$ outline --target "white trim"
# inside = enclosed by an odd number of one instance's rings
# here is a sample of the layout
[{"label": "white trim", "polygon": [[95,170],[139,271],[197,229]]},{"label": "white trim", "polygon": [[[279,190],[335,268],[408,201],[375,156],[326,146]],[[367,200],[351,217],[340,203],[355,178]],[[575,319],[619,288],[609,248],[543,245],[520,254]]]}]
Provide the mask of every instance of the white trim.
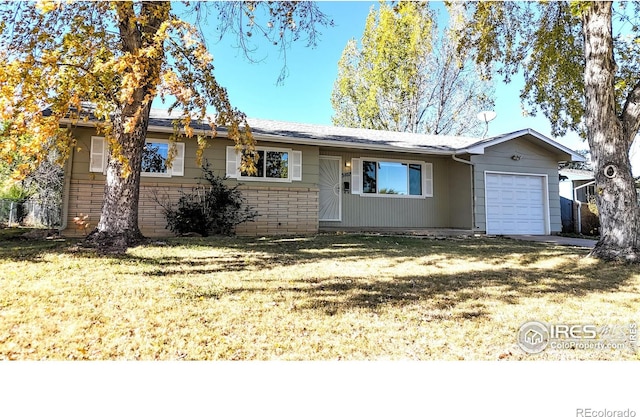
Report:
[{"label": "white trim", "polygon": [[239,153],[234,146],[226,146],[226,159],[225,161],[226,165],[225,173],[228,178],[237,178],[239,174],[238,157]]},{"label": "white trim", "polygon": [[302,181],[303,172],[302,171],[302,151],[294,150],[290,152],[289,165],[289,170],[291,181]]},{"label": "white trim", "polygon": [[[289,148],[266,147],[258,146],[254,148],[257,151],[265,151],[265,161],[266,159],[266,152],[280,152],[288,154],[287,159],[288,163],[287,178],[274,178],[262,176],[262,177],[243,176],[240,171],[241,161],[241,154],[239,151],[236,155],[237,173],[237,178],[238,180],[254,182],[256,181],[261,182],[284,182],[288,183],[292,182],[292,156],[293,150]],[[302,173],[302,166],[300,166],[300,170]]]},{"label": "white trim", "polygon": [[362,162],[360,158],[351,158],[350,189],[350,193],[354,195],[360,195],[362,192]]},{"label": "white trim", "polygon": [[[90,149],[89,172],[106,174],[107,165],[108,161],[108,144],[105,138],[98,136],[92,136],[90,140]],[[97,143],[102,143],[102,148],[101,152],[96,152]]]},{"label": "white trim", "polygon": [[[337,219],[319,219],[319,221],[334,222],[341,222],[342,220],[342,161],[342,156],[331,156],[319,155],[319,159],[338,160],[338,165],[339,189],[340,187],[339,194],[339,211]],[[318,201],[318,208],[321,201]]]},{"label": "white trim", "polygon": [[[359,186],[359,195],[365,197],[399,198],[420,199],[429,198],[433,197],[434,180],[433,177],[433,164],[430,162],[416,160],[396,159],[372,157],[361,157],[357,159],[359,166],[360,173]],[[364,176],[364,170],[362,169],[362,165],[365,161],[376,162],[394,162],[408,165],[411,164],[421,166],[421,195],[413,195],[409,194],[410,190],[406,189],[408,194],[392,194],[366,193],[363,190],[362,183]],[[352,171],[353,173],[354,162],[352,162]],[[427,172],[431,176],[427,179]],[[427,187],[427,183],[430,183],[430,187]],[[355,157],[352,161],[356,161]],[[407,179],[409,182],[409,177]]]},{"label": "white trim", "polygon": [[176,149],[176,154],[172,163],[171,172],[171,176],[184,176],[185,154],[185,142],[174,142]]},{"label": "white trim", "polygon": [[485,216],[485,233],[489,234],[489,224],[487,215],[488,213],[487,200],[487,174],[512,175],[541,177],[543,180],[543,207],[545,219],[544,221],[545,235],[550,235],[551,226],[550,225],[549,189],[548,176],[547,174],[529,173],[502,171],[495,171],[485,170],[483,178],[484,184],[484,194]]},{"label": "white trim", "polygon": [[529,135],[567,154],[571,157],[571,161],[582,162],[587,161],[584,157],[567,147],[547,137],[532,129],[526,129],[513,132],[507,134],[492,138],[486,140],[457,151],[455,154],[469,153],[470,154],[484,154],[486,148],[497,145],[504,142]]}]

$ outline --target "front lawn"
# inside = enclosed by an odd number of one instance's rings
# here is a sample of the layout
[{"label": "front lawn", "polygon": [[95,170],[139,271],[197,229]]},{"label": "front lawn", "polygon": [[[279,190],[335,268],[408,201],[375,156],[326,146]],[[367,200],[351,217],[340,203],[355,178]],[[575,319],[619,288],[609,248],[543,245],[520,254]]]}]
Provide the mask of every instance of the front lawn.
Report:
[{"label": "front lawn", "polygon": [[529,320],[614,326],[640,320],[640,267],[605,263],[585,258],[586,250],[496,238],[425,239],[368,235],[320,235],[311,237],[235,238],[178,238],[155,242],[129,250],[126,255],[102,257],[67,240],[25,240],[5,231],[0,236],[0,359],[110,359],[213,360],[290,359],[295,360],[418,359],[433,360],[640,359],[629,349],[550,349],[534,355],[524,353],[515,341],[519,327]]}]

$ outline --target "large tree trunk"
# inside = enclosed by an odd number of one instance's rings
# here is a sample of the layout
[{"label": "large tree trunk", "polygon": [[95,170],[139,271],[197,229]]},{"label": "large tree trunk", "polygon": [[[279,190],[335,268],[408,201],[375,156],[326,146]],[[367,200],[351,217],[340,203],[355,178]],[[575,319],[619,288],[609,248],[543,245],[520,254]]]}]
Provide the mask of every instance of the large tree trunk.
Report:
[{"label": "large tree trunk", "polygon": [[616,111],[615,90],[615,64],[613,56],[612,9],[610,2],[591,2],[583,13],[583,25],[585,56],[585,116],[587,135],[595,170],[596,190],[596,203],[598,208],[600,221],[600,239],[592,253],[595,257],[610,260],[640,261],[640,251],[638,247],[638,201],[629,158],[629,148],[638,128],[631,132]]},{"label": "large tree trunk", "polygon": [[[154,34],[169,17],[170,2],[143,2],[137,18],[132,2],[118,2],[116,5],[119,23],[119,28],[123,50],[131,55],[136,64],[127,70],[136,75],[131,79],[140,80],[135,86],[123,85],[122,88],[128,87],[132,94],[119,102],[115,114],[111,116],[112,128],[112,136],[116,146],[110,149],[111,158],[108,163],[101,216],[96,229],[89,235],[88,240],[101,248],[109,251],[124,252],[127,247],[138,243],[144,238],[138,227],[138,207],[140,191],[141,164],[147,131],[152,100],[155,97],[164,56],[162,41],[158,42]],[[157,56],[150,56],[140,50],[154,48],[157,52]]]},{"label": "large tree trunk", "polygon": [[110,158],[107,168],[103,203],[100,219],[96,229],[89,238],[102,246],[107,246],[117,251],[122,251],[142,240],[143,236],[138,227],[138,209],[140,189],[140,175],[142,158],[149,117],[150,105],[149,103],[143,111],[140,121],[132,132],[124,133],[124,126],[127,116],[119,114],[113,116],[113,133],[120,148],[120,155],[128,161],[129,169],[129,175],[124,175],[125,167],[118,158]]}]

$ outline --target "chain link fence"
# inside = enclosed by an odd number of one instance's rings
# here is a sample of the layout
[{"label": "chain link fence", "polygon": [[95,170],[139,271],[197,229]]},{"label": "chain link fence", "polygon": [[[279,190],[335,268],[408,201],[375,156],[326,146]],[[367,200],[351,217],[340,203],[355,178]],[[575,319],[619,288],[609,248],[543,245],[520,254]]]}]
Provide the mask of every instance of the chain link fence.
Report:
[{"label": "chain link fence", "polygon": [[22,202],[2,199],[0,199],[0,224],[10,227],[18,226],[41,227],[53,228],[61,225],[61,209],[60,204],[49,202],[30,199]]}]

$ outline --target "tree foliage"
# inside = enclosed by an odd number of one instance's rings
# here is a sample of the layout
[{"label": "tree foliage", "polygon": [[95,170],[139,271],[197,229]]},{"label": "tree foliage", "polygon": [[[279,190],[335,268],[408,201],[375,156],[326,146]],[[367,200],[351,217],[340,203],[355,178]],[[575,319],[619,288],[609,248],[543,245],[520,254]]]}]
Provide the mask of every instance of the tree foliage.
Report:
[{"label": "tree foliage", "polygon": [[[252,143],[250,133],[240,135],[240,126],[244,121],[244,115],[230,105],[225,89],[218,84],[213,74],[213,60],[198,29],[170,12],[170,2],[133,3],[129,2],[41,2],[37,3],[7,3],[0,12],[3,22],[0,40],[2,66],[0,73],[3,89],[0,98],[3,119],[12,121],[3,138],[3,151],[13,151],[18,145],[14,140],[22,133],[29,133],[32,139],[19,147],[22,155],[43,155],[43,147],[48,144],[57,148],[64,158],[74,142],[70,130],[59,129],[61,118],[75,120],[97,118],[99,131],[109,140],[113,158],[118,161],[123,175],[128,176],[134,168],[121,151],[124,144],[117,139],[120,133],[132,133],[144,118],[146,110],[157,95],[174,99],[170,109],[181,111],[180,124],[187,136],[194,136],[190,124],[193,118],[209,121],[213,130],[220,125],[230,126],[230,136],[245,145]],[[207,119],[207,107],[216,110],[215,120]],[[58,138],[51,144],[50,137]]]},{"label": "tree foliage", "polygon": [[512,76],[520,71],[524,74],[525,84],[520,97],[534,111],[539,110],[551,121],[553,135],[562,135],[568,130],[574,130],[586,137],[590,148],[597,186],[596,201],[601,224],[601,237],[592,254],[605,259],[640,260],[640,239],[638,225],[640,218],[637,195],[631,171],[629,152],[640,126],[640,32],[640,7],[639,3],[617,3],[614,8],[613,2],[564,1],[560,2],[484,2],[464,3],[463,22],[457,31],[458,49],[472,52],[477,63],[485,68],[496,68],[499,75],[509,82]]},{"label": "tree foliage", "polygon": [[438,28],[434,12],[424,2],[402,2],[392,5],[382,2],[377,10],[372,8],[368,16],[360,45],[353,39],[348,42],[338,64],[338,75],[332,95],[332,105],[334,109],[333,124],[343,126],[437,134],[480,134],[482,127],[476,118],[477,113],[493,105],[491,85],[481,79],[472,62],[467,60],[465,54],[457,53],[455,46],[450,40],[449,33]]},{"label": "tree foliage", "polygon": [[[26,173],[54,148],[63,160],[75,144],[72,129],[60,128],[62,121],[71,125],[80,120],[93,120],[109,145],[110,156],[106,172],[105,198],[97,228],[98,236],[123,239],[124,246],[141,238],[137,222],[141,162],[152,101],[158,96],[171,101],[169,109],[178,115],[172,140],[196,136],[199,144],[199,158],[206,143],[206,136],[190,127],[193,120],[208,121],[214,136],[218,126],[225,126],[230,139],[234,140],[238,149],[249,149],[243,154],[241,169],[250,172],[255,169],[254,140],[244,114],[231,105],[226,89],[218,83],[214,75],[213,57],[209,54],[200,24],[205,26],[207,13],[220,13],[221,29],[243,26],[246,18],[254,28],[254,16],[263,16],[266,9],[272,30],[265,30],[265,36],[281,40],[285,46],[306,31],[315,32],[304,20],[312,13],[316,21],[328,22],[313,3],[305,2],[235,2],[228,4],[185,3],[179,10],[183,13],[196,15],[195,24],[182,19],[169,1],[145,2],[97,2],[42,1],[35,2],[8,2],[0,5],[0,115],[9,124],[0,135],[0,159],[12,158],[18,153],[28,161],[18,168]],[[243,42],[253,29],[247,29],[237,34]],[[177,150],[172,145],[169,161]]]}]

